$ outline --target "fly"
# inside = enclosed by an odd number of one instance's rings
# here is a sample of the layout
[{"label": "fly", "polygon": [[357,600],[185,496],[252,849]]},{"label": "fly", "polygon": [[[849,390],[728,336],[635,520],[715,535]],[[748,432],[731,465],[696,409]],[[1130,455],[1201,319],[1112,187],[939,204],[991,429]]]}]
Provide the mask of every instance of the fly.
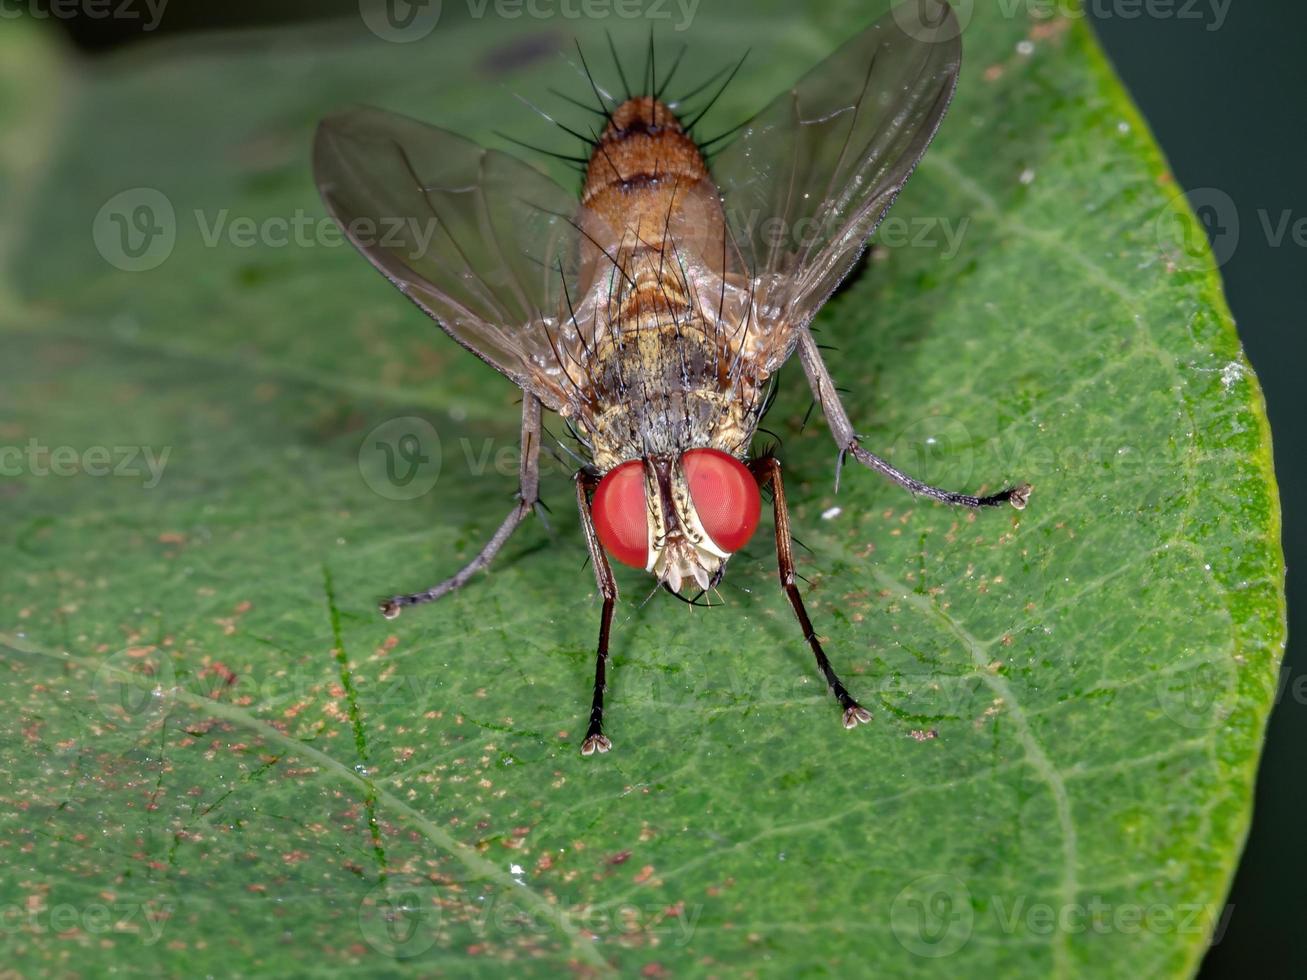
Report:
[{"label": "fly", "polygon": [[[523,391],[519,488],[514,507],[479,553],[456,574],[424,591],[391,597],[380,605],[386,617],[451,593],[488,565],[537,504],[542,409],[557,413],[576,435],[586,458],[575,477],[576,500],[602,603],[591,714],[581,751],[586,756],[612,748],[602,726],[610,634],[618,591],[608,558],[649,571],[667,591],[709,590],[721,581],[729,558],[750,540],[759,522],[762,488],[771,490],[780,583],[849,729],[872,718],[841,683],[817,638],[797,586],[781,465],[774,455],[749,453],[774,375],[795,351],[840,452],[914,493],[965,507],[1024,506],[1032,488],[1023,483],[986,497],[943,490],[915,480],[861,446],[808,324],[854,263],[929,144],[955,91],[961,54],[958,22],[943,0],[907,0],[843,46],[750,120],[709,164],[692,131],[702,112],[682,118],[683,101],[663,100],[650,49],[643,94],[609,97],[590,79],[601,120],[589,137],[580,201],[542,173],[510,156],[408,118],[371,108],[347,109],[321,122],[314,146],[315,178],[327,207],[367,259],[458,342],[497,369]],[[408,230],[381,243],[366,238],[363,229],[396,226]]]}]

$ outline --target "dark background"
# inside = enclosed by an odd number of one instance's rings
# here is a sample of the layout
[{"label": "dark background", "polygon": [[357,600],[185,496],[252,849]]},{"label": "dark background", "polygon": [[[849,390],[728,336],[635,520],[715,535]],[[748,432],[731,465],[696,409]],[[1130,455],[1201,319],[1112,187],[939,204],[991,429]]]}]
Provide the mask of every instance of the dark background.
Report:
[{"label": "dark background", "polygon": [[[1084,0],[1090,21],[1168,157],[1179,185],[1185,187],[1218,246],[1227,296],[1245,346],[1265,391],[1275,443],[1276,468],[1284,506],[1284,546],[1291,571],[1307,553],[1304,517],[1293,505],[1307,494],[1307,384],[1301,376],[1307,339],[1300,322],[1307,305],[1307,239],[1294,240],[1293,223],[1307,220],[1307,183],[1300,178],[1307,155],[1307,5],[1271,0]],[[1297,837],[1306,800],[1298,776],[1295,746],[1307,743],[1307,698],[1294,698],[1295,681],[1307,671],[1307,646],[1292,637],[1307,600],[1303,577],[1288,578],[1291,638],[1258,782],[1254,823],[1229,901],[1235,906],[1227,930],[1207,956],[1201,975],[1207,980],[1252,974],[1291,975],[1306,918],[1307,856]],[[356,3],[341,0],[177,0],[167,6],[159,32],[220,28],[357,12]],[[145,38],[139,23],[111,18],[54,18],[89,55]]]}]

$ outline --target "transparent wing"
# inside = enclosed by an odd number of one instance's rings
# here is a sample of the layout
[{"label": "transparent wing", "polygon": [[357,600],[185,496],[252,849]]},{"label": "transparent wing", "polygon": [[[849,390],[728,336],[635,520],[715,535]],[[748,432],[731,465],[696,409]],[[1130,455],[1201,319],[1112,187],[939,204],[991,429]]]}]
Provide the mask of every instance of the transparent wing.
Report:
[{"label": "transparent wing", "polygon": [[577,261],[576,199],[548,177],[508,155],[482,147],[453,133],[377,109],[361,106],[332,115],[319,124],[313,154],[315,179],[328,210],[367,259],[457,341],[555,410],[570,399],[553,339],[564,298],[565,281]]},{"label": "transparent wing", "polygon": [[951,9],[941,0],[906,0],[813,69],[759,113],[717,159],[711,169],[720,190],[730,228],[754,284],[759,330],[774,333],[773,358],[789,356],[796,330],[808,322],[856,260],[934,136],[955,89],[961,56],[960,27]]}]

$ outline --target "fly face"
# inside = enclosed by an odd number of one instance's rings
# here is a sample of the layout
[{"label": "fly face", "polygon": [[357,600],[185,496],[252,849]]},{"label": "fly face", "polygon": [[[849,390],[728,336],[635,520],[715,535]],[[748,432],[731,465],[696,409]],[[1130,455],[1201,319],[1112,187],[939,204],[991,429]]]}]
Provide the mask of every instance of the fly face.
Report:
[{"label": "fly face", "polygon": [[691,449],[678,458],[662,456],[627,461],[612,469],[600,480],[593,495],[592,510],[597,536],[609,554],[619,562],[651,572],[671,591],[678,592],[683,583],[692,583],[705,592],[719,581],[729,557],[748,543],[757,527],[760,513],[760,494],[755,480],[745,465],[732,456],[714,448]]},{"label": "fly face", "polygon": [[[944,490],[913,480],[861,445],[807,324],[854,263],[928,145],[953,95],[961,54],[958,24],[945,0],[904,0],[755,115],[708,164],[694,127],[734,72],[728,68],[683,99],[662,99],[675,68],[659,80],[651,45],[640,92],[608,97],[585,69],[603,124],[588,135],[567,130],[587,143],[580,200],[527,164],[442,130],[372,108],[345,110],[320,124],[314,148],[315,177],[328,208],[367,259],[454,338],[524,390],[518,502],[479,554],[455,575],[422,592],[396,596],[381,604],[387,617],[458,589],[489,562],[536,505],[542,408],[564,417],[589,459],[575,477],[578,510],[602,601],[593,701],[582,754],[609,751],[602,711],[610,633],[618,589],[607,558],[647,570],[670,590],[711,588],[758,527],[761,488],[771,489],[780,584],[849,729],[872,718],[842,685],[817,638],[798,591],[780,463],[749,454],[771,377],[796,350],[840,451],[913,492],[962,507],[1025,506],[1031,487],[1021,484],[985,497]],[[363,238],[363,229],[390,228],[381,242]]]}]

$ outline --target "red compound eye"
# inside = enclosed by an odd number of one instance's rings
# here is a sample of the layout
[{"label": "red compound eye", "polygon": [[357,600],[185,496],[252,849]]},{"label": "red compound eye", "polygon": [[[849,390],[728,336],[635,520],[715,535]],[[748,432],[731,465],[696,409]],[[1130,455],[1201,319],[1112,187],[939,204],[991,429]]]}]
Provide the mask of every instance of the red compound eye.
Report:
[{"label": "red compound eye", "polygon": [[644,569],[648,559],[648,521],[645,497],[644,468],[641,460],[631,460],[614,468],[603,477],[595,492],[592,505],[592,513],[596,531],[601,542],[612,557],[623,564]]},{"label": "red compound eye", "polygon": [[747,468],[730,454],[714,449],[695,449],[684,453],[681,460],[694,506],[701,524],[712,540],[722,551],[733,553],[744,547],[753,535],[759,522],[761,502],[757,484]]}]

